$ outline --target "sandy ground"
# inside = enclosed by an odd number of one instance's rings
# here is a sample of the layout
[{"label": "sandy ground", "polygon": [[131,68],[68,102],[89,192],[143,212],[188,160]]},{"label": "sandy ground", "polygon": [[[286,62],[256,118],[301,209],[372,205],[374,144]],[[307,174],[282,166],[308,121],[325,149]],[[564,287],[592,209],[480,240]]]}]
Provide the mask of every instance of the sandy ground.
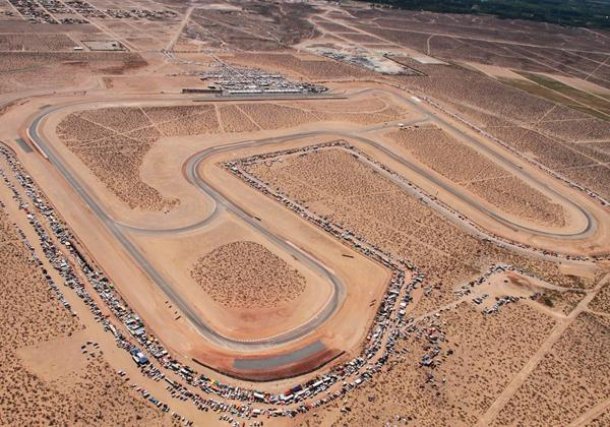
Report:
[{"label": "sandy ground", "polygon": [[[411,155],[440,174],[459,184],[471,192],[476,194],[499,210],[511,214],[518,219],[519,217],[540,225],[563,227],[567,222],[562,206],[527,184],[524,180],[517,177],[511,171],[498,166],[490,159],[476,152],[476,148],[471,148],[466,144],[449,136],[438,127],[431,125],[424,125],[417,128],[409,128],[388,134],[402,152],[406,151],[405,156]],[[468,159],[468,163],[463,163],[455,159]]]},{"label": "sandy ground", "polygon": [[502,78],[513,79],[527,80],[526,78],[519,74],[509,69],[502,67],[470,62],[472,63],[467,63],[467,65],[490,76]]},{"label": "sandy ground", "polygon": [[[23,35],[33,30],[19,16],[0,22],[0,49],[4,58],[0,102],[25,98],[0,110],[0,139],[11,147],[95,260],[156,336],[181,362],[196,359],[231,374],[242,361],[275,356],[322,343],[324,349],[297,369],[339,356],[335,364],[357,356],[391,273],[226,172],[221,163],[261,153],[325,142],[338,136],[313,136],[213,155],[199,165],[199,176],[279,238],[322,263],[347,286],[334,316],[301,340],[262,352],[222,346],[203,338],[133,260],[48,161],[18,142],[29,120],[47,106],[68,106],[44,120],[41,133],[131,241],[215,331],[238,340],[267,338],[293,330],[314,317],[332,296],[329,281],[223,206],[209,223],[195,226],[214,211],[214,202],[185,180],[183,165],[195,152],[228,143],[324,130],[366,136],[421,166],[451,188],[466,188],[482,203],[521,224],[548,231],[575,232],[583,227],[582,215],[553,195],[554,191],[590,212],[598,226],[578,240],[545,237],[504,227],[390,156],[355,139],[350,143],[494,235],[523,244],[576,255],[608,254],[608,207],[557,180],[530,161],[536,161],[608,197],[608,122],[505,85],[495,78],[516,77],[514,70],[548,73],[554,79],[597,96],[607,96],[607,55],[582,50],[605,50],[598,33],[531,23],[496,22],[490,17],[450,16],[322,4],[314,12],[307,6],[269,5],[268,16],[278,13],[305,33],[290,31],[272,19],[261,19],[257,7],[242,9],[220,5],[193,8],[132,0],[128,7],[177,12],[157,21],[145,18],[102,19],[81,10],[89,25],[46,25],[49,37]],[[609,344],[607,262],[552,261],[530,251],[497,250],[495,245],[476,238],[417,199],[345,156],[266,164],[255,171],[319,213],[328,215],[426,269],[424,285],[415,289],[406,314],[414,319],[399,338],[396,352],[378,374],[342,398],[295,419],[265,418],[264,425],[547,425],[607,425],[610,392],[604,363]],[[78,316],[72,317],[53,297],[14,230],[21,227],[56,284],[62,282],[45,258],[32,227],[2,183],[0,197],[4,204],[0,250],[4,296],[0,314],[7,327],[2,338],[2,392],[0,424],[172,425],[172,419],[141,397],[140,386],[198,425],[231,424],[215,413],[198,411],[192,403],[173,398],[164,385],[143,375],[68,287],[59,286]],[[327,85],[344,100],[192,102],[193,97],[174,100],[182,88],[201,85],[197,75],[217,58]],[[463,168],[446,169],[437,154],[398,149],[387,135],[398,132],[396,124],[424,119],[437,125],[440,116],[453,127],[442,129],[455,139],[455,128],[492,150],[535,178],[530,181],[502,174],[489,179],[468,175],[473,168],[497,171],[500,166],[494,159],[475,164],[471,154],[454,155]],[[301,50],[318,45],[375,54],[386,50],[420,74],[390,77]],[[245,268],[252,273],[225,279],[222,268],[211,276],[220,285],[207,293],[192,274],[201,260],[238,242],[254,242],[262,248],[249,258],[239,251],[223,253],[217,267]],[[262,286],[256,261],[290,271],[291,285],[283,278],[264,291],[276,293],[271,303],[245,305],[230,298],[240,286]],[[72,52],[72,46],[88,39],[118,40],[129,52],[106,54]],[[526,270],[492,275],[479,284],[466,283],[495,262],[510,262]],[[63,119],[82,110],[119,109],[85,113],[89,129],[71,121],[67,139],[54,132]],[[456,111],[518,151],[510,151],[450,115]],[[443,109],[405,103],[413,94],[439,99]],[[295,383],[288,379],[256,384],[257,389],[282,392]],[[203,374],[244,387],[253,385],[198,366]],[[127,7],[117,2],[90,2],[101,10]],[[238,30],[226,25],[232,15],[245,24]],[[475,67],[476,72],[465,70],[452,61]],[[193,115],[183,105],[198,105]],[[173,47],[182,54],[160,53]],[[570,52],[555,48],[568,43]],[[0,10],[14,10],[7,2]]]},{"label": "sandy ground", "polygon": [[[145,251],[146,255],[159,267],[160,271],[170,277],[181,292],[191,296],[193,305],[199,309],[199,313],[210,322],[222,333],[240,339],[258,339],[274,335],[297,326],[305,320],[317,313],[330,297],[331,289],[325,279],[290,257],[284,254],[270,242],[266,241],[231,217],[226,215],[210,227],[184,235],[163,237],[142,235],[136,235],[135,239]],[[219,248],[232,242],[258,241],[266,250],[270,250],[276,256],[281,256],[282,262],[294,269],[305,279],[306,287],[301,295],[295,295],[297,305],[302,309],[294,310],[295,304],[287,303],[272,307],[227,307],[209,296],[194,279],[191,273],[198,259]],[[233,267],[241,269],[243,265],[239,259],[233,259]],[[220,288],[222,283],[210,285]],[[271,288],[275,286],[272,282],[268,284]],[[271,282],[271,277],[265,278]]]},{"label": "sandy ground", "polygon": [[567,85],[581,90],[587,92],[597,95],[605,96],[606,97],[610,96],[610,89],[596,84],[586,80],[572,77],[562,76],[558,76],[554,74],[546,74],[551,78],[556,79],[562,82]]},{"label": "sandy ground", "polygon": [[[176,194],[176,187],[167,180],[173,179],[169,167],[167,170],[167,175],[162,175],[156,176],[162,166],[159,162],[167,162],[173,157],[169,157],[165,154],[166,152],[160,146],[158,150],[154,148],[160,144],[155,144],[149,153],[145,156],[142,173],[147,175],[155,184],[157,188],[161,185],[161,189],[165,188],[170,189],[172,193]],[[164,221],[172,220],[176,219],[180,221],[178,224],[184,224],[183,220],[184,216],[180,212],[186,214],[199,211],[192,209],[190,203],[195,203],[195,206],[201,204],[202,198],[198,196],[197,192],[192,190],[192,188],[188,189],[185,186],[183,190],[178,190],[183,194],[190,193],[190,197],[187,199],[187,203],[182,203],[176,208],[171,208],[179,210],[178,211],[177,215],[162,215]],[[158,220],[159,216],[158,214],[146,212],[141,209],[136,210],[126,209],[128,210],[121,209],[121,214],[127,215],[124,221],[118,217],[119,221],[123,222],[130,223],[130,218],[134,219],[133,223],[137,223],[141,227],[149,221],[149,224],[154,227],[154,221]],[[599,246],[602,240],[605,240],[606,233],[606,229],[601,222],[599,229],[595,230],[596,236],[600,236],[596,240],[592,239],[588,245],[588,247],[594,250],[601,250],[603,246]],[[522,239],[523,241],[534,242],[538,245],[545,245],[544,239],[538,238],[531,240],[526,234],[520,232],[515,235],[514,230],[505,230],[505,233],[512,238]],[[578,221],[570,221],[565,227],[573,230],[582,227],[582,223]],[[190,147],[194,146],[194,140],[187,138],[185,139],[180,139],[179,146],[188,143]],[[212,141],[219,141],[220,139],[211,135],[205,139],[206,141],[206,145],[212,143]],[[542,180],[555,184],[543,175],[537,172],[537,177]],[[109,205],[112,209],[121,208],[121,204],[113,203]],[[96,181],[90,183],[94,189],[98,190]],[[557,241],[552,243],[548,243],[549,247],[556,247]],[[589,203],[588,207],[598,210],[593,203]],[[438,197],[442,198],[446,196],[443,192],[439,192]],[[569,214],[576,218],[580,216],[573,212]],[[518,221],[521,219],[513,214],[510,215]],[[184,146],[185,153],[180,156],[185,156],[188,150]],[[176,158],[175,162],[182,162],[181,158]],[[489,227],[492,226],[488,221],[484,226]],[[464,206],[465,213],[468,213],[468,207]],[[150,174],[153,170],[157,173],[152,176]],[[141,212],[141,216],[134,217],[133,215],[136,215]],[[171,170],[174,170],[179,165],[173,166]],[[456,203],[456,200],[451,200],[452,205]],[[419,183],[425,184],[425,182],[414,180]],[[174,151],[172,152],[178,156],[178,151]],[[530,169],[530,172],[536,173],[537,171]],[[583,198],[583,203],[587,203],[587,200]],[[429,191],[436,192],[432,187]],[[309,125],[302,128],[302,129],[306,130]],[[159,158],[154,154],[158,152]],[[577,192],[572,192],[577,196],[578,196]],[[502,197],[499,193],[496,197]],[[423,184],[424,189],[428,187]],[[514,207],[512,211],[517,211]],[[579,250],[583,249],[582,245]],[[520,163],[516,163],[522,167]],[[498,185],[502,184],[498,181]],[[170,194],[168,190],[166,194]],[[485,221],[485,219],[481,219],[481,221]],[[150,218],[147,222],[147,217]],[[172,144],[176,144],[174,141]],[[161,180],[158,178],[164,178]],[[509,156],[509,158],[514,159]],[[68,157],[71,157],[67,154]]]},{"label": "sandy ground", "polygon": [[[91,173],[86,165],[82,165],[82,154],[74,155],[73,150],[62,150],[63,143],[50,131],[47,136],[56,143],[56,148],[69,160],[70,164],[79,165],[76,169],[85,176],[88,185],[100,198],[113,200],[107,205],[111,215],[121,222],[143,228],[154,228],[156,223],[161,220],[167,225],[172,224],[176,227],[184,226],[200,218],[199,212],[205,212],[204,198],[190,186],[175,186],[175,171],[180,169],[185,159],[196,150],[223,142],[246,138],[262,127],[251,128],[245,127],[243,132],[229,132],[223,134],[220,129],[210,132],[202,130],[200,137],[188,137],[185,131],[159,138],[151,136],[151,143],[136,153],[140,165],[138,177],[138,169],[132,169],[125,179],[149,192],[154,199],[154,203],[138,192],[114,187],[115,173],[102,166],[98,167],[93,173],[98,179],[90,179]],[[365,123],[376,123],[395,119],[410,113],[399,109],[386,99],[371,105],[367,101],[367,97],[359,96],[356,104],[343,100],[331,101],[328,107],[320,101],[301,102],[298,109],[293,109],[296,115],[291,111],[286,111],[287,117],[277,116],[282,110],[272,112],[273,123],[266,123],[267,129],[283,128],[290,124],[290,116],[297,120],[291,125],[314,129],[312,122],[334,118],[338,109],[344,111],[336,119],[358,124],[367,116]],[[93,123],[81,121],[88,126],[102,132],[92,138],[101,138],[100,151],[107,145],[104,138],[125,131],[120,123],[113,125],[110,117],[105,123],[111,123],[109,128],[97,126]],[[266,103],[256,107],[245,104],[235,104],[238,109],[245,112],[244,118],[252,117],[246,113],[251,110],[261,119],[272,105]],[[51,129],[61,123],[70,112],[79,111],[80,107],[73,107],[51,116],[45,126]],[[161,132],[167,133],[167,125],[178,119],[180,110],[175,113],[159,116],[148,114],[154,121],[164,123],[165,128],[160,128]],[[225,127],[228,119],[222,112],[234,103],[219,103],[218,119]],[[95,154],[94,143],[85,143],[85,160]],[[158,127],[140,123],[138,127],[143,131],[149,129],[153,131]],[[119,201],[108,193],[108,185],[111,194],[120,191]],[[210,104],[197,104],[194,108],[209,108]],[[108,183],[104,186],[99,185],[99,177]],[[164,214],[167,209],[172,209],[172,215]],[[271,133],[262,133],[259,137],[271,136]],[[131,143],[130,139],[122,142],[115,145]],[[168,204],[178,198],[179,204]],[[180,102],[165,104],[180,106]],[[105,106],[112,108],[111,104],[98,104]],[[132,207],[125,206],[126,202],[131,203]],[[129,138],[137,137],[126,133]],[[140,111],[135,107],[134,114]],[[165,211],[157,213],[156,209]],[[65,136],[70,141],[71,136]]]},{"label": "sandy ground", "polygon": [[[227,307],[241,309],[245,309],[259,307],[263,308],[274,307],[293,301],[301,295],[305,289],[305,277],[295,269],[291,269],[285,262],[257,243],[249,241],[237,241],[222,246],[200,257],[191,269],[191,276],[213,300]],[[238,270],[234,269],[235,263],[243,266]],[[268,280],[275,275],[275,280]]]},{"label": "sandy ground", "polygon": [[[186,280],[177,280],[177,283],[184,284],[191,282],[185,290],[185,291],[192,295],[197,293],[196,292],[193,281],[188,276],[188,272],[196,258],[207,252],[207,250],[192,251],[192,245],[185,244],[186,240],[184,235],[176,239],[175,238],[176,244],[172,246],[167,244],[169,240],[165,237],[152,235],[148,236],[146,234],[134,233],[133,237],[136,241],[140,241],[142,247],[145,247],[151,259],[159,258],[159,265],[162,265],[167,262],[167,259],[175,259],[177,260],[168,264],[174,266],[178,260],[183,266],[181,276],[176,276],[177,272],[175,268],[172,268],[172,274],[176,277],[184,278]],[[208,175],[211,180],[216,180],[219,188],[227,188],[228,194],[232,194],[232,198],[238,198],[252,191],[248,190],[245,194],[244,191],[239,183],[231,184],[235,187],[232,191],[230,183],[234,180],[229,177],[224,178],[224,173],[215,166],[221,159],[215,158],[213,162],[208,162],[207,168],[211,171],[213,170],[217,171]],[[218,324],[217,327],[228,331],[232,329],[238,330],[242,336],[246,336],[251,335],[245,327],[244,329],[244,317],[240,320],[226,322],[226,311],[221,316],[220,312],[213,314],[210,313],[210,303],[209,301],[201,307],[205,307],[206,314],[211,318],[218,316],[218,318],[223,318],[223,322]],[[172,338],[164,338],[164,342],[168,343],[168,346],[173,349],[177,349],[182,354],[199,354],[199,347],[191,345],[194,341],[191,339],[187,341],[183,338],[189,335],[183,335],[182,338],[175,339],[176,335]],[[162,300],[163,296],[159,296],[156,305],[154,317],[162,323],[162,314],[171,323],[178,325],[183,325],[180,321],[172,320],[180,314],[177,313]],[[254,209],[253,214],[259,213],[257,214],[264,222],[266,217],[280,218],[283,215],[279,212],[282,211],[281,207],[276,208],[274,214],[266,214],[263,212],[273,206],[266,205],[261,206],[258,203],[244,202],[249,211],[252,210],[252,206],[260,206],[258,207],[266,209],[257,213]],[[136,292],[136,295],[132,296],[135,302],[134,306],[149,310],[153,307],[155,307],[150,305],[150,298],[154,293],[151,288],[146,298],[147,303],[142,306],[141,307],[137,301],[141,296],[141,292]],[[170,161],[166,167],[169,171],[171,162],[178,164],[186,157],[192,148],[186,147],[182,150],[184,154],[175,154],[175,160],[170,160],[172,158],[164,159],[164,162]],[[294,312],[292,317],[295,319],[293,324],[296,325],[303,319],[307,317],[307,313],[301,310],[298,312]],[[189,141],[188,137],[173,137],[160,141],[168,141],[163,144],[168,144],[172,139],[179,141]],[[218,236],[222,235],[225,237],[221,241],[227,242],[226,236],[227,234],[227,228],[223,230],[222,226],[215,225],[219,227]],[[210,248],[218,246],[222,243],[210,245],[209,233],[205,240],[206,240],[205,247]],[[344,338],[353,345],[358,342],[357,336],[353,335],[349,335],[353,338]],[[197,242],[196,247],[200,246],[201,239],[195,234],[192,239],[193,242]],[[361,273],[355,273],[351,267],[350,270],[350,277],[354,277],[363,274]],[[333,334],[333,342],[339,342],[337,338],[341,332],[339,331]],[[289,226],[290,231],[291,241],[298,243],[292,239],[295,229]],[[315,311],[315,307],[310,304],[304,305],[312,311],[309,312]],[[257,334],[261,335],[262,328],[261,330],[258,326],[255,326],[253,330],[257,330]],[[275,322],[265,319],[268,328]],[[374,299],[371,293],[368,300],[363,300],[364,304]],[[324,259],[328,259],[328,251],[323,255],[319,255]],[[267,332],[262,334],[273,334],[273,329],[267,329]],[[213,144],[215,139],[207,139],[208,144]],[[241,156],[249,153],[242,150],[239,154]],[[155,241],[159,241],[158,248],[160,249],[155,249]],[[226,355],[221,356],[220,352],[217,357],[225,359]],[[181,252],[190,255],[186,257],[180,255]],[[209,360],[215,359],[208,353],[207,353]],[[148,161],[144,163],[154,164],[156,161]],[[169,187],[169,174],[167,180],[164,180]],[[150,173],[156,169],[149,166]],[[230,157],[234,157],[238,153],[231,153]],[[243,230],[237,233],[241,236],[243,236]],[[234,226],[230,226],[232,230],[238,230]],[[346,322],[345,324],[350,326],[354,323]],[[242,325],[234,328],[230,325]],[[183,345],[188,342],[192,343],[187,346]],[[262,319],[266,316],[257,316]],[[257,325],[257,323],[250,323],[251,325]],[[163,167],[155,170],[163,170]],[[344,258],[346,262],[351,260]],[[355,279],[349,279],[351,283]],[[368,270],[368,268],[361,271],[363,272]],[[255,199],[261,196],[254,196]],[[195,194],[193,194],[193,199],[195,199]],[[196,217],[200,217],[199,212]],[[285,326],[290,325],[288,324],[290,323],[282,325]],[[195,300],[199,300],[198,298],[194,298]],[[203,297],[200,301],[204,301]],[[156,157],[161,159],[161,156]],[[146,165],[143,169],[146,170]],[[88,247],[91,244],[87,243]],[[192,147],[196,145],[191,144]],[[355,314],[357,311],[353,311]]]},{"label": "sandy ground", "polygon": [[[607,368],[600,362],[606,358],[609,330],[608,319],[585,313],[580,315],[544,358],[517,391],[496,418],[495,425],[506,425],[517,419],[527,419],[533,425],[545,425],[549,422],[561,424],[566,424],[579,415],[586,412],[597,404],[607,399],[610,388],[607,380],[608,376],[603,372]],[[531,405],[533,394],[542,405]]]},{"label": "sandy ground", "polygon": [[[128,424],[143,422],[152,425],[173,425],[170,418],[142,398],[116,373],[117,365],[131,367],[130,361],[120,358],[100,329],[69,294],[68,299],[79,314],[76,318],[58,302],[43,277],[42,268],[50,272],[52,280],[59,284],[62,291],[69,291],[45,260],[40,267],[32,261],[30,254],[16,230],[23,226],[29,241],[36,242],[29,231],[27,222],[19,221],[24,215],[17,215],[6,187],[2,185],[0,199],[9,206],[1,211],[3,236],[1,251],[3,269],[10,269],[2,273],[3,304],[1,314],[4,324],[12,324],[11,328],[4,330],[2,341],[2,389],[12,389],[15,393],[4,393],[0,410],[0,418],[3,425],[60,423],[83,425],[95,423]],[[18,226],[8,221],[7,212],[18,222]]]},{"label": "sandy ground", "polygon": [[[472,425],[501,391],[510,379],[536,350],[553,326],[553,319],[525,305],[518,304],[507,308],[497,317],[483,317],[471,302],[464,302],[453,310],[427,320],[423,320],[404,342],[400,355],[394,364],[377,378],[347,398],[308,418],[302,425],[386,424],[407,425]],[[441,353],[433,370],[419,366],[419,362],[430,344],[428,336],[431,330],[442,330]],[[510,329],[505,328],[506,321],[512,325]],[[505,357],[510,351],[511,357]]]}]

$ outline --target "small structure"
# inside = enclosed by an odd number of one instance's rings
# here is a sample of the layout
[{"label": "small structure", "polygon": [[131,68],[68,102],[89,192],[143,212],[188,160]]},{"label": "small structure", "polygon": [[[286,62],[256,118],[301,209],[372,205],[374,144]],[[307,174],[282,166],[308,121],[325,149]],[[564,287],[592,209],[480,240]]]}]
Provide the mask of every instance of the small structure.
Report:
[{"label": "small structure", "polygon": [[140,366],[148,365],[149,361],[148,359],[139,349],[135,348],[131,351],[132,358],[137,365]]}]

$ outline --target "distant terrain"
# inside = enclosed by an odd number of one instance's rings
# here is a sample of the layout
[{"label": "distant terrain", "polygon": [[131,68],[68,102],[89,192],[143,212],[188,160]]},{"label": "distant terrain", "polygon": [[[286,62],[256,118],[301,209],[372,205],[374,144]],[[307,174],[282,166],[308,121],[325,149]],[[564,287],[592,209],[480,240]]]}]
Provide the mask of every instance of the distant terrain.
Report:
[{"label": "distant terrain", "polygon": [[375,0],[369,3],[385,4],[408,10],[422,10],[441,13],[480,14],[492,14],[504,19],[523,19],[564,25],[600,28],[610,28],[610,2],[606,1],[584,0],[455,0]]}]

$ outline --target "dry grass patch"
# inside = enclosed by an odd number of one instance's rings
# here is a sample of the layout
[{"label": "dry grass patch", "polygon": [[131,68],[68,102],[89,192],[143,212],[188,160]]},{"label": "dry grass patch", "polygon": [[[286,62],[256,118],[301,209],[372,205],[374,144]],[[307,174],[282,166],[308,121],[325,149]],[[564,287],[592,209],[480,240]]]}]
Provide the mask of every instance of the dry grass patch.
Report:
[{"label": "dry grass patch", "polygon": [[72,139],[63,141],[112,193],[131,208],[139,208],[149,210],[163,210],[167,211],[179,203],[179,199],[163,197],[158,191],[141,180],[139,173],[144,157],[156,140],[159,133],[152,129],[132,131],[131,136],[118,135],[91,142]]},{"label": "dry grass patch", "polygon": [[[432,66],[418,64],[419,69],[428,75],[424,77],[395,77],[404,85],[416,91],[424,93],[449,106],[451,110],[458,111],[460,115],[478,126],[485,128],[493,135],[511,146],[519,152],[530,156],[549,168],[560,171],[566,168],[580,167],[593,164],[597,161],[608,162],[604,153],[573,142],[607,139],[608,127],[604,122],[582,112],[559,105],[476,72],[455,66]],[[599,169],[592,180],[585,175],[574,179],[584,186],[589,187],[601,194],[608,194],[594,181],[600,181],[607,186],[608,174],[603,175]]]},{"label": "dry grass patch", "polygon": [[600,317],[582,312],[538,365],[525,382],[498,415],[494,422],[494,426],[520,424],[532,426],[565,425],[592,408],[610,395],[610,366],[607,355],[610,351],[610,325]]},{"label": "dry grass patch", "polygon": [[508,172],[484,156],[449,135],[441,129],[433,125],[428,125],[420,127],[414,127],[390,133],[390,137],[413,155],[420,161],[435,171],[455,182],[469,181],[496,178],[506,176]]},{"label": "dry grass patch", "polygon": [[[137,399],[101,357],[91,358],[62,382],[46,380],[39,373],[45,366],[36,366],[34,370],[19,355],[22,349],[40,345],[52,348],[59,352],[67,350],[60,344],[67,339],[72,339],[85,327],[60,304],[46,282],[41,269],[32,258],[5,212],[0,210],[0,323],[11,326],[1,328],[0,351],[0,424],[17,426],[50,425],[132,425],[144,423],[154,425],[169,424],[169,420],[163,418],[160,412]],[[64,370],[74,369],[71,365]],[[73,357],[82,357],[79,353]]]},{"label": "dry grass patch", "polygon": [[89,168],[98,179],[118,198],[132,209],[137,208],[156,211],[169,211],[179,203],[178,199],[163,196],[159,191],[142,181],[139,171],[145,156],[161,135],[160,130],[166,136],[177,136],[219,132],[219,126],[214,105],[200,106],[150,107],[142,109],[138,107],[116,107],[93,110],[70,114],[61,121],[57,127],[57,134],[70,150],[76,154]]},{"label": "dry grass patch", "polygon": [[567,144],[563,144],[556,139],[548,137],[537,132],[519,127],[499,127],[490,129],[490,133],[512,146],[520,152],[533,158],[550,168],[556,170],[560,170],[566,168],[580,167],[593,164],[594,160],[579,153],[576,148]]},{"label": "dry grass patch", "polygon": [[65,34],[38,34],[32,33],[30,34],[0,34],[0,51],[71,51],[77,44]]},{"label": "dry grass patch", "polygon": [[344,149],[326,149],[301,155],[285,156],[279,161],[267,161],[246,166],[246,171],[328,220],[356,233],[366,240],[399,257],[409,260],[422,269],[426,276],[424,285],[431,288],[430,294],[419,303],[415,309],[416,313],[424,312],[450,301],[454,298],[452,290],[456,284],[468,281],[496,263],[503,262],[519,266],[533,275],[563,286],[575,287],[590,285],[578,278],[562,275],[555,263],[535,258],[529,258],[480,240],[466,233],[432,208],[420,202],[418,198],[407,193],[402,187],[386,178]]},{"label": "dry grass patch", "polygon": [[81,118],[88,120],[98,125],[109,128],[119,133],[123,133],[153,125],[148,118],[139,108],[121,107],[114,107],[112,108],[105,108],[85,111],[80,114]]},{"label": "dry grass patch", "polygon": [[594,298],[589,304],[588,307],[592,310],[598,312],[604,313],[610,315],[610,284],[606,284],[597,294]]},{"label": "dry grass patch", "polygon": [[537,125],[537,128],[546,133],[553,135],[569,142],[582,141],[602,141],[610,139],[610,122],[603,120],[592,118],[587,119],[555,121],[546,121]]},{"label": "dry grass patch", "polygon": [[306,110],[312,110],[323,113],[344,113],[348,112],[359,113],[378,113],[387,108],[387,103],[380,98],[371,96],[363,99],[351,100],[335,100],[331,99],[315,102],[310,101],[306,102],[295,102],[291,105]]},{"label": "dry grass patch", "polygon": [[57,90],[62,87],[72,86],[77,87],[87,81],[93,76],[102,75],[117,75],[124,74],[143,67],[147,65],[140,55],[135,53],[93,52],[4,52],[0,64],[0,93],[7,93],[44,88]]},{"label": "dry grass patch", "polygon": [[253,120],[257,124],[264,129],[273,129],[293,127],[312,122],[319,121],[318,116],[312,113],[296,108],[280,105],[265,103],[249,104],[240,104],[239,108]]},{"label": "dry grass patch", "polygon": [[[34,344],[40,341],[47,341],[59,336],[70,334],[79,329],[80,325],[76,319],[53,298],[53,294],[46,282],[39,267],[35,263],[10,220],[3,209],[0,212],[0,276],[0,320],[3,325],[12,325],[2,329],[2,337],[0,345],[7,350]],[[5,388],[11,383],[6,382]]]},{"label": "dry grass patch", "polygon": [[148,107],[143,107],[142,110],[154,123],[160,123],[178,119],[182,117],[193,116],[210,110],[214,106],[208,105],[190,105],[188,106],[170,106]]},{"label": "dry grass patch", "polygon": [[[443,324],[444,339],[441,345],[441,353],[435,360],[440,363],[432,370],[419,367],[419,361],[430,345],[425,332],[431,330],[425,321],[418,328],[421,332],[414,332],[397,345],[397,355],[392,358],[385,369],[364,386],[350,392],[345,399],[309,416],[304,425],[371,425],[472,426],[486,410],[547,336],[554,323],[552,319],[525,304],[508,305],[498,316],[483,316],[471,303],[462,303],[453,310],[442,314],[438,321]],[[350,411],[342,413],[337,409],[349,406]],[[432,380],[427,376],[432,373]]]},{"label": "dry grass patch", "polygon": [[220,120],[221,120],[224,132],[234,133],[243,132],[251,132],[260,129],[236,106],[230,105],[228,106],[223,106],[219,108]]},{"label": "dry grass patch", "polygon": [[607,200],[610,199],[610,166],[591,166],[591,167],[571,169],[560,171],[562,174],[584,185],[599,194]]},{"label": "dry grass patch", "polygon": [[218,133],[220,130],[216,112],[213,106],[209,106],[197,114],[188,116],[180,116],[170,121],[160,123],[156,127],[166,136],[174,136],[197,135],[209,133]]},{"label": "dry grass patch", "polygon": [[451,137],[440,128],[431,125],[418,128],[412,128],[395,132],[390,135],[400,146],[405,148],[420,161],[438,173],[457,183],[461,183],[465,188],[503,211],[538,223],[548,225],[561,226],[565,224],[563,210],[560,205],[553,203],[550,199],[495,163],[491,160],[465,144]]},{"label": "dry grass patch", "polygon": [[71,114],[61,121],[56,130],[58,134],[62,139],[86,142],[86,141],[95,140],[114,136],[117,134],[112,130],[83,118],[76,114]]},{"label": "dry grass patch", "polygon": [[306,281],[304,276],[263,246],[254,242],[244,241],[230,243],[220,247],[200,258],[194,266],[191,272],[193,278],[213,300],[229,308],[270,308],[279,306],[295,300],[305,291]]},{"label": "dry grass patch", "polygon": [[605,427],[609,425],[610,425],[610,409],[606,409],[606,411],[596,417],[588,423],[587,422],[586,427]]},{"label": "dry grass patch", "polygon": [[525,184],[522,180],[516,177],[506,177],[479,181],[466,184],[467,189],[492,204],[507,212],[516,216],[524,218],[536,223],[561,227],[565,224],[565,218],[563,208],[558,204],[554,203],[547,197],[541,193]]},{"label": "dry grass patch", "polygon": [[567,315],[573,311],[586,295],[585,291],[577,290],[568,290],[562,291],[549,289],[545,289],[539,297],[535,298],[536,301],[566,315]]}]

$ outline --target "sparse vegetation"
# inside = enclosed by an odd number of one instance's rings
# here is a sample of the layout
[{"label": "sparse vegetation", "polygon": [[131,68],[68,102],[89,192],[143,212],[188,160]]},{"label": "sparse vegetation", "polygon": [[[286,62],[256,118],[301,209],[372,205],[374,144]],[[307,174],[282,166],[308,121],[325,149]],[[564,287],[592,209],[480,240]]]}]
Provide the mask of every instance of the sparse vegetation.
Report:
[{"label": "sparse vegetation", "polygon": [[[128,4],[91,0],[0,0],[0,125],[2,141],[0,204],[0,415],[0,426],[76,425],[222,425],[393,426],[610,425],[610,285],[608,281],[608,208],[598,195],[610,200],[610,3],[606,0],[373,0],[376,5],[348,2],[131,0]],[[134,344],[151,362],[144,366],[129,357]],[[311,84],[327,94],[299,93]],[[287,403],[283,399],[297,389],[302,393]]]},{"label": "sparse vegetation", "polygon": [[561,206],[555,203],[538,191],[530,187],[518,178],[469,146],[451,137],[441,129],[433,125],[418,127],[414,127],[391,133],[390,137],[402,148],[406,149],[417,159],[435,171],[480,197],[505,212],[523,217],[529,220],[542,224],[548,224],[556,226],[562,226],[566,223]]},{"label": "sparse vegetation", "polygon": [[[41,268],[32,258],[16,229],[2,207],[0,211],[0,296],[0,322],[11,327],[2,328],[0,347],[0,425],[49,425],[134,424],[138,413],[143,419],[161,424],[161,414],[135,397],[99,353],[97,357],[82,356],[76,346],[77,358],[87,359],[77,366],[65,366],[62,372],[64,376],[59,382],[41,375],[47,368],[47,357],[40,357],[40,365],[33,366],[23,358],[22,353],[36,353],[38,346],[46,346],[68,357],[69,352],[64,346],[65,340],[76,340],[85,326],[55,299],[46,282]],[[56,355],[57,359],[63,363],[62,356]]]},{"label": "sparse vegetation", "polygon": [[521,72],[521,74],[528,78],[530,82],[518,79],[511,79],[501,78],[500,80],[508,84],[523,90],[531,94],[543,97],[555,103],[567,106],[576,110],[581,111],[593,117],[597,117],[604,120],[610,120],[610,103],[605,100],[575,89],[560,82],[547,77],[530,73]]},{"label": "sparse vegetation", "polygon": [[247,167],[248,172],[282,192],[319,215],[358,233],[367,240],[389,252],[412,262],[423,270],[427,278],[426,285],[430,287],[431,293],[416,306],[416,313],[426,312],[451,300],[453,296],[449,289],[478,275],[495,263],[500,262],[512,264],[524,269],[534,275],[564,286],[577,286],[581,279],[562,275],[555,263],[519,255],[508,250],[501,249],[491,243],[481,241],[463,231],[431,208],[343,150],[331,149],[282,158],[281,162],[256,163]]},{"label": "sparse vegetation", "polygon": [[237,309],[242,308],[265,308],[276,307],[294,301],[304,292],[306,284],[305,277],[295,269],[289,267],[286,263],[263,246],[254,242],[245,241],[229,243],[220,247],[200,258],[194,266],[191,272],[193,278],[213,300],[229,308]]},{"label": "sparse vegetation", "polygon": [[542,360],[508,403],[501,411],[493,424],[494,426],[509,425],[517,420],[528,420],[528,425],[566,424],[608,397],[610,393],[610,366],[605,362],[610,348],[610,327],[601,317],[583,312],[576,320]]}]

